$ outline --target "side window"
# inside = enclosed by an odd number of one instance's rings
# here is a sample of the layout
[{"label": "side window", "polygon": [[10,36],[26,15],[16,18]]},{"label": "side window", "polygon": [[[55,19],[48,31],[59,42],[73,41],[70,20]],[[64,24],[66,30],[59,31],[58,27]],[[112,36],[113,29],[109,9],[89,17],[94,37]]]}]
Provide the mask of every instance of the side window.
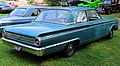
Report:
[{"label": "side window", "polygon": [[84,11],[80,11],[78,15],[76,23],[77,22],[86,22],[87,20],[86,12]]},{"label": "side window", "polygon": [[71,14],[69,21],[70,19],[70,22],[75,22],[77,17],[78,11],[72,11]]},{"label": "side window", "polygon": [[101,19],[97,12],[94,10],[89,10],[88,13],[88,17],[89,21],[94,20]]},{"label": "side window", "polygon": [[40,14],[41,10],[40,9],[37,9],[33,10],[31,17],[32,16],[36,16]]}]

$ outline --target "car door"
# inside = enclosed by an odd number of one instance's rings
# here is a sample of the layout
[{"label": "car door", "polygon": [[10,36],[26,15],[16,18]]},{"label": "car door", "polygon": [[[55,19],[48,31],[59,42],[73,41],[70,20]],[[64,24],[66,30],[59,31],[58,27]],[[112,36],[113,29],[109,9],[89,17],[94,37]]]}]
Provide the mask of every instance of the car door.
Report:
[{"label": "car door", "polygon": [[89,29],[88,29],[91,24],[92,23],[88,22],[87,15],[86,11],[80,11],[78,14],[76,21],[76,26],[79,26],[80,27],[78,31],[79,32],[75,34],[80,38],[80,42],[82,42],[79,44],[86,44],[89,40],[91,37],[90,36],[92,31]]},{"label": "car door", "polygon": [[91,41],[101,38],[106,32],[105,31],[105,27],[104,22],[100,16],[96,11],[97,10],[87,10],[87,16],[89,21],[87,21],[91,24],[90,25],[88,28],[89,32],[89,36],[90,40]]},{"label": "car door", "polygon": [[[94,10],[87,10],[86,12],[84,11],[80,11],[76,20],[76,24],[77,22],[76,26],[80,25],[78,26],[80,26],[80,30],[79,33],[75,34],[78,35],[80,37],[81,43],[81,44],[85,44],[100,38],[105,34],[105,27],[104,22],[97,12]],[[88,14],[85,14],[86,13]]]}]

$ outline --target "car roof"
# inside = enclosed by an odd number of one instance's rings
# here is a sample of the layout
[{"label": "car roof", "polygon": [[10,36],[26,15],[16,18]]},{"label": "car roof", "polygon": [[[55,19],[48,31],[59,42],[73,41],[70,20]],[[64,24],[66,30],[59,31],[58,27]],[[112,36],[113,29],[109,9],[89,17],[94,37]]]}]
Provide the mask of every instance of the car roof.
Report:
[{"label": "car roof", "polygon": [[35,8],[50,8],[46,6],[24,6],[22,7],[16,7],[19,8],[28,8],[26,9],[32,8],[30,9]]},{"label": "car roof", "polygon": [[72,6],[70,7],[59,7],[49,8],[52,9],[60,9],[71,10],[69,11],[74,10],[90,10],[95,8],[85,7],[80,7]]}]

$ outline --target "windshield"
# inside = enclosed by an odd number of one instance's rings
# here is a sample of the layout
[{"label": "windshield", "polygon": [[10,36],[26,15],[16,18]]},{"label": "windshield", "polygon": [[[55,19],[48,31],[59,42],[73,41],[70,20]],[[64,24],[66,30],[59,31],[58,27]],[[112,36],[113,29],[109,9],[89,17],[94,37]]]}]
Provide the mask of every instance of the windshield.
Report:
[{"label": "windshield", "polygon": [[14,10],[10,13],[10,15],[19,16],[23,16],[23,14],[28,10],[24,8],[18,8]]},{"label": "windshield", "polygon": [[35,21],[46,22],[56,23],[61,24],[65,24],[69,11],[65,10],[46,10],[42,12],[35,20]]}]

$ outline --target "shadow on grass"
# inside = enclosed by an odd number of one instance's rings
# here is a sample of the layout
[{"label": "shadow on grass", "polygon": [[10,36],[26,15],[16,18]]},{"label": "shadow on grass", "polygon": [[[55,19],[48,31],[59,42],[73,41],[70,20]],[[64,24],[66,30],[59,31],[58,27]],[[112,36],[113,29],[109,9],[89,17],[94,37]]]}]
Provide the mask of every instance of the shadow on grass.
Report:
[{"label": "shadow on grass", "polygon": [[24,62],[28,61],[28,63],[40,64],[39,65],[43,62],[46,61],[53,59],[53,60],[55,59],[59,59],[63,58],[59,56],[59,53],[56,53],[43,56],[37,56],[26,52],[22,51],[19,52],[14,50],[10,50],[10,54],[14,56],[12,57],[17,57],[18,58]]}]

